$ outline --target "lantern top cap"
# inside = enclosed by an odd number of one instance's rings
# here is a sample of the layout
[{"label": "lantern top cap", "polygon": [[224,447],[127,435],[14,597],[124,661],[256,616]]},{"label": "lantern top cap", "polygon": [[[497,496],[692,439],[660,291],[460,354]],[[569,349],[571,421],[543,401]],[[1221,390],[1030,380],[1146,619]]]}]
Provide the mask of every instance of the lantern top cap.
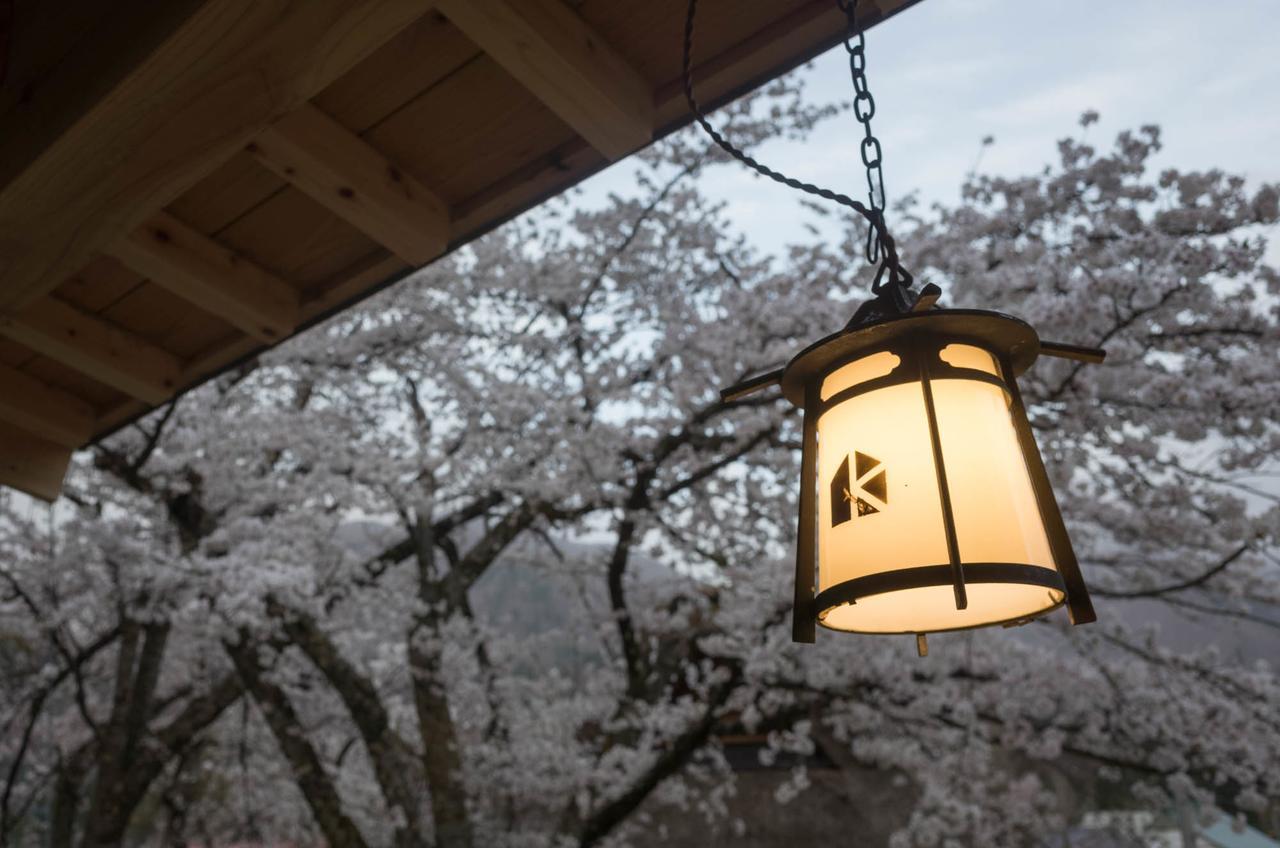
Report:
[{"label": "lantern top cap", "polygon": [[784,397],[797,407],[804,407],[806,387],[830,373],[834,368],[881,350],[892,350],[896,342],[924,334],[964,343],[971,343],[990,350],[1008,360],[1015,376],[1028,369],[1040,354],[1040,340],[1034,328],[1020,319],[997,311],[968,309],[932,309],[925,311],[892,316],[835,333],[819,340],[798,353],[784,368],[781,378],[781,387]]}]

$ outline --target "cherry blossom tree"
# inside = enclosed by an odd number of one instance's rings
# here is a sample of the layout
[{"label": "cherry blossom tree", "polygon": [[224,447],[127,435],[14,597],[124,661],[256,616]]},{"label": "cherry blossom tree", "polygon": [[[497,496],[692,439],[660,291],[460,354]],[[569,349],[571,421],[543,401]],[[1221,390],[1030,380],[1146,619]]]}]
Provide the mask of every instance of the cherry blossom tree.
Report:
[{"label": "cherry blossom tree", "polygon": [[[772,750],[813,751],[902,780],[903,814],[886,825],[895,845],[1028,845],[1070,822],[1107,787],[1143,807],[1213,802],[1265,823],[1280,798],[1280,687],[1273,667],[1161,644],[1149,609],[1278,631],[1280,514],[1275,478],[1280,278],[1264,257],[1278,191],[1217,172],[1147,174],[1160,137],[1148,127],[1103,154],[1078,141],[1062,142],[1059,164],[1027,179],[971,178],[959,206],[901,214],[897,237],[916,276],[942,284],[949,304],[995,307],[1027,318],[1054,338],[1108,347],[1108,364],[1085,371],[1063,362],[1038,363],[1023,388],[1103,621],[1074,630],[1057,617],[1024,629],[944,637],[926,661],[897,640],[832,635],[811,648],[788,640],[798,419],[776,394],[722,403],[717,389],[782,362],[809,340],[842,326],[867,285],[859,228],[764,258],[734,230],[730,212],[700,193],[699,176],[722,161],[695,134],[677,134],[636,158],[634,191],[589,209],[558,203],[503,228],[375,298],[205,386],[78,458],[66,503],[50,515],[14,506],[3,513],[0,600],[5,671],[1,833],[15,844],[81,845],[272,842],[415,846],[647,844],[661,810],[681,810],[730,831],[734,777],[719,740],[731,733],[766,734]],[[725,120],[746,143],[805,130],[825,112],[800,108],[796,90],[782,83],[764,101],[740,104]],[[522,595],[485,608],[484,586],[547,586],[556,603]],[[779,788],[779,816],[808,781],[799,768]],[[1095,771],[1086,793],[1063,783],[1080,763]]]}]

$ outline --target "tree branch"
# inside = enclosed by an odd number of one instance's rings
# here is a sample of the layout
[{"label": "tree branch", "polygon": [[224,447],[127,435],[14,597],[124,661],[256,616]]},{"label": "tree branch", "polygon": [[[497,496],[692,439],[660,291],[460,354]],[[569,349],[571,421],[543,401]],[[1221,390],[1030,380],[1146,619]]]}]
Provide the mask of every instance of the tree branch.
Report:
[{"label": "tree branch", "polygon": [[1093,590],[1094,595],[1102,597],[1125,599],[1155,597],[1192,588],[1203,584],[1228,567],[1247,551],[1252,546],[1251,542],[1242,545],[1218,563],[1203,573],[1195,577],[1166,586],[1147,590],[1118,591],[1102,589]]},{"label": "tree branch", "polygon": [[587,816],[579,831],[579,847],[586,848],[597,844],[638,807],[663,781],[683,768],[694,754],[706,743],[716,724],[718,712],[741,680],[736,666],[725,680],[715,686],[707,699],[704,711],[698,719],[674,738],[660,751],[652,764],[620,794],[606,802]]}]

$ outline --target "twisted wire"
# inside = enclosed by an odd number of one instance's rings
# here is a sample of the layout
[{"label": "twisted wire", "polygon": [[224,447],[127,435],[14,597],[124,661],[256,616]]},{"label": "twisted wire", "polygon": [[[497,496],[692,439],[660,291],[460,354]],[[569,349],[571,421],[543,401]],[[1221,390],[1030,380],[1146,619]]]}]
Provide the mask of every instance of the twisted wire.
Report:
[{"label": "twisted wire", "polygon": [[[885,271],[889,272],[889,281],[906,290],[913,278],[901,267],[894,240],[885,226],[883,210],[869,207],[847,195],[789,176],[762,163],[724,137],[707,119],[694,93],[692,77],[692,53],[698,0],[689,0],[684,32],[682,78],[685,97],[693,116],[704,132],[723,150],[733,158],[765,177],[788,187],[838,204],[855,211],[867,221],[879,246],[882,259],[871,290],[877,294],[881,293]],[[836,0],[841,11],[847,11],[846,3]]]}]

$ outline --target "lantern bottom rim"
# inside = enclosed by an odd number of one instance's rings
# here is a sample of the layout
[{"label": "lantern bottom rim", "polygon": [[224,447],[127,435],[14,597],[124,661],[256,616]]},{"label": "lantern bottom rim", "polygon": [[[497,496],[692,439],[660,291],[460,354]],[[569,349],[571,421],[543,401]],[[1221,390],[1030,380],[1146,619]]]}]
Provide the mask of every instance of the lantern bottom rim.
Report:
[{"label": "lantern bottom rim", "polygon": [[1014,563],[964,563],[963,572],[969,603],[965,610],[955,610],[951,565],[930,565],[871,574],[841,582],[822,590],[816,597],[817,622],[828,629],[849,632],[888,634],[932,633],[1018,623],[1046,614],[1065,603],[1066,587],[1059,572],[1042,566]]}]

